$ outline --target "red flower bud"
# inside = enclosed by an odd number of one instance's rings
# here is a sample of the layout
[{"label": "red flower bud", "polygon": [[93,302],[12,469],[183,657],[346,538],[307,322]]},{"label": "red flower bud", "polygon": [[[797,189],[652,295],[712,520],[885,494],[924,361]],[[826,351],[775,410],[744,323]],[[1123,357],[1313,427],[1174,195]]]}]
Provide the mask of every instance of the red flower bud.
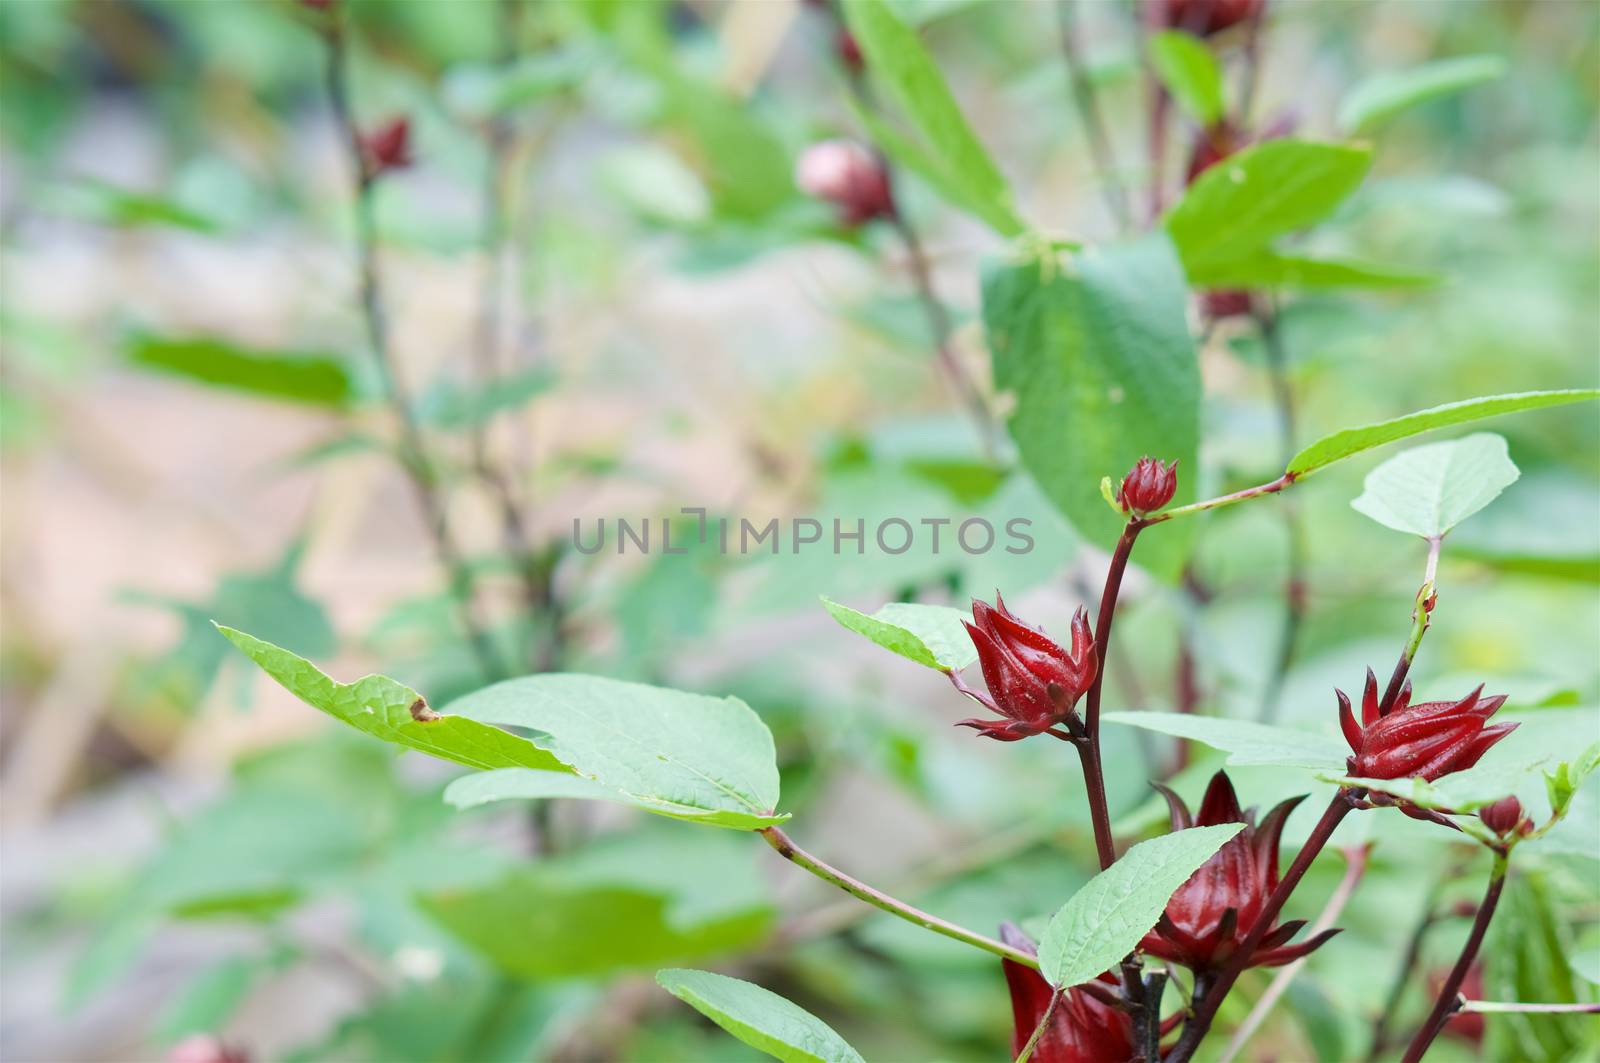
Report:
[{"label": "red flower bud", "polygon": [[1147,456],[1140,458],[1122,481],[1117,497],[1124,511],[1142,516],[1160,509],[1171,501],[1177,487],[1176,460],[1167,465]]},{"label": "red flower bud", "polygon": [[[1256,825],[1253,810],[1241,811],[1234,788],[1224,771],[1211,779],[1195,818],[1175,792],[1156,784],[1168,802],[1173,830],[1238,822],[1247,826],[1227,842],[1173,894],[1156,928],[1146,934],[1140,946],[1144,951],[1200,971],[1216,970],[1235,954],[1254,925],[1279,880],[1279,841],[1285,821],[1303,797],[1288,799],[1278,804]],[[1305,925],[1305,920],[1294,920],[1270,929],[1250,957],[1248,966],[1280,966],[1310,953],[1340,931],[1333,928],[1293,947],[1286,943]]]},{"label": "red flower bud", "polygon": [[1160,25],[1204,37],[1219,33],[1251,18],[1258,17],[1265,5],[1266,0],[1145,0],[1155,8],[1155,17]]},{"label": "red flower bud", "polygon": [[1349,697],[1337,690],[1341,728],[1354,754],[1347,760],[1350,775],[1376,779],[1421,778],[1431,782],[1442,776],[1474,766],[1487,750],[1517,727],[1515,723],[1486,726],[1488,719],[1505,703],[1505,696],[1482,697],[1482,685],[1460,700],[1409,704],[1411,689],[1408,681],[1390,708],[1381,714],[1375,676],[1369,668],[1363,697],[1361,725],[1355,721]]},{"label": "red flower bud", "polygon": [[398,116],[371,131],[360,136],[361,152],[369,177],[375,177],[387,171],[408,166],[412,163],[409,141],[409,120],[403,116]]},{"label": "red flower bud", "polygon": [[840,62],[849,70],[853,72],[859,72],[864,69],[864,56],[856,39],[848,30],[841,27],[837,33],[835,46]]},{"label": "red flower bud", "polygon": [[1514,796],[1508,796],[1479,810],[1478,815],[1483,824],[1496,834],[1505,837],[1515,832],[1525,834],[1532,830],[1532,822],[1525,815],[1519,800]]},{"label": "red flower bud", "polygon": [[838,208],[842,224],[853,227],[875,218],[894,216],[895,207],[888,174],[878,157],[862,146],[851,141],[833,140],[812,145],[801,156],[796,166],[795,179],[800,189],[809,195],[832,203]]},{"label": "red flower bud", "polygon": [[1046,731],[1071,717],[1075,704],[1093,683],[1099,667],[1086,612],[1081,606],[1072,620],[1070,652],[1040,630],[1025,624],[1010,613],[997,591],[995,607],[974,599],[972,607],[974,622],[965,625],[976,647],[988,694],[967,690],[969,695],[995,713],[1008,718],[1009,723],[970,718],[957,724],[976,729],[985,737],[1011,742]]},{"label": "red flower bud", "polygon": [[[1048,1027],[1035,1046],[1031,1063],[1122,1063],[1136,1056],[1132,1019],[1128,1012],[1116,1004],[1116,978],[1107,972],[1096,981],[1067,991],[1056,1005]],[[1010,960],[1001,960],[1011,997],[1014,1020],[1011,1057],[1019,1055],[1048,1010],[1054,990],[1038,971]],[[1015,926],[1007,922],[1000,927],[1000,938],[1006,944],[1030,953],[1037,952],[1033,943]]]}]

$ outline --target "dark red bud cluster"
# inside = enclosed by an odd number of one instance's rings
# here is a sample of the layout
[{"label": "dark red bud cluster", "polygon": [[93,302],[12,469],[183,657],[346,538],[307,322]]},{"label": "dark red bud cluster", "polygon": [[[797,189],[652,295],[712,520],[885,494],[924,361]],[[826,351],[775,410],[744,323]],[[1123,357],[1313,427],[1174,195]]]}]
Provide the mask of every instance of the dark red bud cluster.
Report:
[{"label": "dark red bud cluster", "polygon": [[812,145],[801,156],[796,166],[795,177],[797,186],[809,195],[834,204],[838,209],[841,223],[852,228],[879,217],[892,217],[896,212],[888,173],[879,157],[861,145],[847,140],[829,140]]},{"label": "dark red bud cluster", "polygon": [[[1273,807],[1257,826],[1253,809],[1246,812],[1240,807],[1234,787],[1224,771],[1213,776],[1195,816],[1173,791],[1156,784],[1168,803],[1173,830],[1240,822],[1247,826],[1227,842],[1172,895],[1159,923],[1141,942],[1141,950],[1201,972],[1217,970],[1234,956],[1255,924],[1279,880],[1279,842],[1286,819],[1304,797],[1288,799]],[[1333,928],[1294,946],[1287,943],[1306,923],[1295,919],[1270,929],[1251,954],[1246,966],[1280,966],[1310,953],[1340,931]]]},{"label": "dark red bud cluster", "polygon": [[[1116,1063],[1133,1059],[1136,1054],[1132,1016],[1118,1003],[1116,978],[1107,972],[1094,982],[1068,990],[1056,1005],[1049,1023],[1030,1057],[1033,1063]],[[1011,960],[1001,960],[1011,997],[1014,1021],[1011,1057],[1018,1057],[1044,1017],[1055,992],[1040,972]],[[1035,945],[1015,925],[1006,922],[999,930],[1002,942],[1027,953],[1036,953]]]},{"label": "dark red bud cluster", "polygon": [[1514,834],[1528,834],[1533,828],[1532,821],[1527,817],[1519,800],[1514,796],[1508,796],[1481,809],[1478,814],[1482,823],[1497,835],[1504,838]]},{"label": "dark red bud cluster", "polygon": [[995,607],[975,599],[972,606],[974,621],[965,625],[976,647],[988,694],[967,690],[968,694],[1006,721],[971,719],[960,721],[958,725],[974,728],[984,736],[1002,741],[1014,741],[1044,732],[1070,718],[1077,702],[1093,683],[1098,672],[1098,660],[1085,609],[1078,609],[1071,624],[1071,650],[1011,614],[997,591]]},{"label": "dark red bud cluster", "polygon": [[1388,709],[1380,705],[1375,674],[1368,668],[1363,698],[1361,724],[1356,723],[1350,699],[1341,691],[1336,691],[1342,732],[1353,752],[1347,763],[1351,775],[1376,779],[1421,778],[1430,782],[1448,774],[1473,767],[1489,748],[1516,728],[1517,723],[1487,725],[1488,720],[1506,700],[1505,696],[1482,697],[1482,685],[1460,700],[1410,704],[1411,688],[1408,681]]},{"label": "dark red bud cluster", "polygon": [[1177,485],[1177,461],[1166,464],[1148,456],[1140,458],[1122,481],[1117,496],[1118,501],[1124,511],[1141,516],[1157,511],[1168,504],[1174,496]]},{"label": "dark red bud cluster", "polygon": [[397,116],[368,132],[361,134],[359,138],[363,161],[369,178],[376,177],[388,171],[411,165],[409,121],[406,116]]},{"label": "dark red bud cluster", "polygon": [[1216,34],[1259,16],[1265,6],[1266,0],[1145,0],[1154,7],[1154,16],[1159,25],[1204,37]]}]

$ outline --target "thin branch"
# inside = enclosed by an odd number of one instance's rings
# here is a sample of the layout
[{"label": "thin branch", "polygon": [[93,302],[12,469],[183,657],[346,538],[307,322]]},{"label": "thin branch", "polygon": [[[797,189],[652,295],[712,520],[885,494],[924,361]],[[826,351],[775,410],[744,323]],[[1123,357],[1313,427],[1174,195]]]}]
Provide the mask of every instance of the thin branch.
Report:
[{"label": "thin branch", "polygon": [[1059,0],[1057,6],[1065,64],[1074,100],[1100,181],[1102,193],[1109,212],[1119,232],[1127,231],[1132,221],[1125,191],[1117,175],[1117,166],[1112,145],[1093,84],[1090,80],[1077,36],[1076,0]]},{"label": "thin branch", "polygon": [[786,859],[833,885],[879,909],[920,927],[978,948],[1033,969],[1039,969],[1039,962],[1036,956],[964,928],[916,908],[873,888],[835,868],[797,846],[780,828],[768,826],[758,831],[773,849]]},{"label": "thin branch", "polygon": [[1420,918],[1411,933],[1383,1010],[1374,1024],[1370,1047],[1366,1059],[1367,1063],[1373,1063],[1390,1045],[1390,1031],[1398,1012],[1401,999],[1421,956],[1423,943],[1430,930],[1446,917],[1439,909],[1440,901],[1448,884],[1458,877],[1462,869],[1459,865],[1453,865],[1432,885]]},{"label": "thin branch", "polygon": [[1490,1014],[1513,1013],[1540,1014],[1600,1014],[1600,1003],[1542,1003],[1496,1002],[1460,999],[1457,1006],[1459,1012]]},{"label": "thin branch", "polygon": [[1401,1063],[1418,1063],[1459,1003],[1459,991],[1480,948],[1504,886],[1508,865],[1506,852],[1497,852],[1484,898],[1478,909],[1471,931],[1427,1018],[1414,1036]]},{"label": "thin branch", "polygon": [[[1259,1028],[1291,983],[1308,961],[1308,957],[1302,957],[1279,970],[1265,992],[1236,1031],[1218,1063],[1230,1063]],[[1368,845],[1343,850],[1347,863],[1345,874],[1316,920],[1304,934],[1308,941],[1331,928],[1350,899],[1366,870],[1370,849]]]},{"label": "thin branch", "polygon": [[438,488],[436,475],[425,449],[410,396],[397,367],[390,344],[378,265],[378,242],[374,198],[376,174],[366,159],[359,130],[349,104],[347,44],[343,28],[335,19],[324,32],[327,49],[326,81],[330,102],[346,148],[354,179],[357,263],[360,280],[360,304],[370,346],[383,390],[400,426],[400,456],[424,522],[449,583],[472,652],[486,677],[493,679],[507,674],[493,649],[483,625],[477,617],[471,578],[460,550],[449,527],[446,506]]}]

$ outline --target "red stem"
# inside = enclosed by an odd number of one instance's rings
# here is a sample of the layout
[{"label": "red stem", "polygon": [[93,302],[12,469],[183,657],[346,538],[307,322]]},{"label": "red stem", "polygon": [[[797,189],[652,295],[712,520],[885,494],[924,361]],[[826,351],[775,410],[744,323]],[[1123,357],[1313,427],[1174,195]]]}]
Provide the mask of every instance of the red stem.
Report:
[{"label": "red stem", "polygon": [[1180,1039],[1166,1058],[1165,1063],[1184,1063],[1192,1057],[1209,1030],[1219,1007],[1245,968],[1250,958],[1311,864],[1324,847],[1340,822],[1353,808],[1350,792],[1342,789],[1335,794],[1307,840],[1267,901],[1245,939],[1203,994],[1196,997],[1193,1016],[1187,1021]]},{"label": "red stem", "polygon": [[1476,957],[1496,908],[1505,882],[1507,863],[1504,854],[1497,854],[1487,891],[1477,912],[1471,932],[1449,976],[1441,989],[1430,1014],[1413,1038],[1401,1063],[1418,1063],[1449,1017],[1458,1008],[1458,994],[1470,967]]},{"label": "red stem", "polygon": [[1094,632],[1094,639],[1097,662],[1096,676],[1087,693],[1085,715],[1086,729],[1090,740],[1098,749],[1099,713],[1110,635],[1121,584],[1136,538],[1146,522],[1135,517],[1127,523],[1115,547],[1107,574]]}]

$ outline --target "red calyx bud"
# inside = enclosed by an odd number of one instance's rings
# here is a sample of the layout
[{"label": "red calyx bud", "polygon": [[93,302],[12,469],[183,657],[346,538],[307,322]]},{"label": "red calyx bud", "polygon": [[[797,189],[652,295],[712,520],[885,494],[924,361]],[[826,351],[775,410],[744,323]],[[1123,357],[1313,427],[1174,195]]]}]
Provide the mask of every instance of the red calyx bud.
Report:
[{"label": "red calyx bud", "polygon": [[1177,487],[1176,460],[1167,465],[1147,456],[1140,458],[1122,481],[1117,497],[1124,511],[1142,516],[1160,509],[1171,501]]},{"label": "red calyx bud", "polygon": [[409,141],[409,120],[403,116],[397,116],[371,131],[360,136],[360,144],[364,164],[367,168],[369,177],[375,177],[387,171],[408,166],[412,163]]},{"label": "red calyx bud", "polygon": [[864,56],[856,39],[847,29],[840,28],[837,34],[835,45],[837,54],[841,63],[849,70],[853,72],[860,72],[864,67]]},{"label": "red calyx bud", "polygon": [[1237,289],[1222,289],[1203,292],[1200,299],[1202,312],[1210,320],[1220,320],[1230,317],[1247,316],[1253,313],[1254,307],[1253,298],[1249,290]]},{"label": "red calyx bud", "polygon": [[1532,823],[1525,814],[1519,800],[1514,796],[1508,796],[1479,810],[1478,815],[1483,824],[1496,834],[1505,837],[1514,833],[1527,834],[1532,828]]},{"label": "red calyx bud", "polygon": [[878,157],[857,143],[843,140],[830,140],[811,145],[801,156],[795,169],[795,181],[800,189],[813,197],[832,203],[838,208],[842,225],[854,227],[876,218],[894,216],[895,205],[887,171]]},{"label": "red calyx bud", "polygon": [[1354,776],[1377,779],[1420,778],[1430,781],[1474,766],[1487,750],[1517,727],[1515,723],[1487,726],[1487,721],[1507,699],[1503,696],[1482,697],[1482,685],[1460,700],[1409,704],[1411,692],[1409,682],[1402,688],[1393,705],[1381,713],[1374,672],[1368,669],[1363,697],[1362,722],[1357,725],[1348,696],[1337,690],[1341,728],[1354,754],[1348,761],[1349,772]]},{"label": "red calyx bud", "polygon": [[[1237,953],[1279,881],[1279,841],[1286,819],[1304,797],[1288,799],[1276,805],[1257,826],[1253,810],[1241,810],[1234,788],[1224,771],[1212,778],[1195,817],[1175,792],[1156,784],[1168,803],[1173,830],[1238,822],[1247,826],[1227,842],[1173,894],[1156,928],[1146,934],[1140,945],[1141,950],[1203,972],[1218,969]],[[1247,966],[1280,966],[1310,953],[1340,931],[1332,928],[1296,946],[1286,944],[1306,923],[1296,919],[1270,929],[1250,957]]]},{"label": "red calyx bud", "polygon": [[1258,17],[1264,8],[1266,0],[1145,0],[1155,7],[1155,16],[1159,24],[1203,37],[1219,33],[1254,17]]},{"label": "red calyx bud", "polygon": [[[1066,991],[1054,1009],[1049,1025],[1036,1044],[1030,1059],[1035,1063],[1106,1063],[1133,1059],[1136,1053],[1131,1015],[1117,1004],[1117,978],[1106,972],[1094,982]],[[1010,960],[1001,960],[1011,997],[1014,1019],[1011,1057],[1019,1055],[1049,1008],[1054,989],[1038,971]],[[1002,942],[1026,952],[1036,953],[1035,945],[1015,926],[1007,922],[999,929]]]},{"label": "red calyx bud", "polygon": [[1085,609],[1079,608],[1071,623],[1071,650],[1064,648],[1039,629],[1026,625],[1009,612],[997,591],[995,607],[975,599],[972,606],[974,622],[965,624],[977,650],[988,693],[966,692],[994,713],[1007,718],[1006,722],[977,719],[962,720],[957,725],[974,728],[985,737],[1013,742],[1048,730],[1072,717],[1076,703],[1093,683],[1098,671],[1098,661]]}]

